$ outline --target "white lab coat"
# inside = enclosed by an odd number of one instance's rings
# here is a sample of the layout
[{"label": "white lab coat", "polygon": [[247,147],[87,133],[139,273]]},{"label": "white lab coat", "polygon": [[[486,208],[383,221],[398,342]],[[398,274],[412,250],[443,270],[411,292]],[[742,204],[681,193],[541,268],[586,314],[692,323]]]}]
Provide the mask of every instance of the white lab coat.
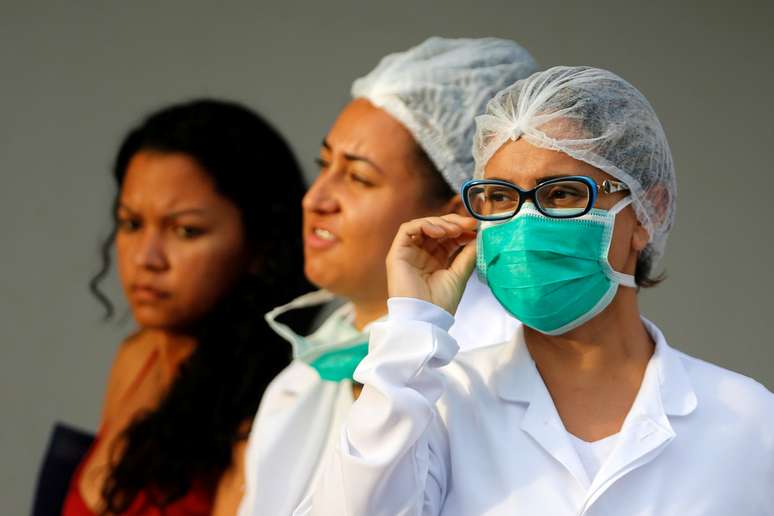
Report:
[{"label": "white lab coat", "polygon": [[642,320],[656,345],[637,396],[617,438],[617,443],[594,479],[588,477],[525,345],[521,329],[509,342],[464,353],[450,363],[457,353],[457,344],[447,331],[454,318],[436,306],[418,300],[400,298],[389,300],[389,319],[372,327],[369,353],[354,375],[365,387],[350,411],[336,449],[314,494],[303,502],[294,514],[321,516],[430,516],[561,515],[744,516],[774,515],[774,396],[757,382],[673,350],[653,323]]},{"label": "white lab coat", "polygon": [[[264,394],[249,437],[245,462],[245,492],[238,512],[239,516],[281,516],[290,515],[303,498],[313,491],[323,471],[322,466],[335,447],[343,424],[354,401],[351,381],[332,382],[322,380],[314,369],[304,361],[295,360],[273,380]],[[485,285],[473,275],[467,285],[458,310],[458,324],[450,330],[462,347],[499,343],[514,334],[519,323],[502,308]],[[359,333],[352,325],[352,305],[345,305],[333,313],[314,334],[307,339],[307,344],[328,347],[330,343],[342,342],[350,344],[358,338]],[[315,350],[306,348],[303,352],[313,357]],[[296,340],[298,336],[286,335],[289,340]],[[311,296],[315,298],[326,299],[325,296]]]}]

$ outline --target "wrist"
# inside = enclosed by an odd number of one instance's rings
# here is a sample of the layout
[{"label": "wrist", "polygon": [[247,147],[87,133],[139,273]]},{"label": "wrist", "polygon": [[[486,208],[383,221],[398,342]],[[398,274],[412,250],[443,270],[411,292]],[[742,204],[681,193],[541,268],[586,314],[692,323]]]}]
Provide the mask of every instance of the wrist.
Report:
[{"label": "wrist", "polygon": [[388,306],[388,321],[423,321],[434,325],[445,331],[450,329],[454,321],[454,317],[446,310],[430,302],[414,297],[390,297],[387,302]]}]

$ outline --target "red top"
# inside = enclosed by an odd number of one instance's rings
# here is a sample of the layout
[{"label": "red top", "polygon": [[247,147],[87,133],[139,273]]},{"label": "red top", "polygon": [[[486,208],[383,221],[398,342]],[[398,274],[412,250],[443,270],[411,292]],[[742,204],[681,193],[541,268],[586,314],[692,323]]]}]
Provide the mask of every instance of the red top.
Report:
[{"label": "red top", "polygon": [[[211,513],[213,502],[212,496],[209,490],[199,488],[189,490],[184,496],[162,509],[154,505],[150,504],[146,493],[142,492],[137,496],[131,506],[124,514],[128,516],[207,516]],[[81,473],[91,454],[90,450],[79,466],[71,482],[69,490],[62,509],[62,516],[97,516],[86,504],[78,488]],[[97,445],[99,435],[93,444],[91,450]]]},{"label": "red top", "polygon": [[[140,492],[124,515],[129,516],[208,516],[211,512],[213,504],[213,494],[207,489],[202,486],[196,486],[190,490],[182,497],[162,509],[150,503],[147,493]],[[97,516],[87,505],[80,492],[79,485],[82,472],[89,460],[99,441],[103,429],[100,430],[89,451],[81,462],[71,480],[69,489],[62,508],[62,516]],[[140,382],[157,357],[158,352],[154,351],[124,396],[128,396]]]}]

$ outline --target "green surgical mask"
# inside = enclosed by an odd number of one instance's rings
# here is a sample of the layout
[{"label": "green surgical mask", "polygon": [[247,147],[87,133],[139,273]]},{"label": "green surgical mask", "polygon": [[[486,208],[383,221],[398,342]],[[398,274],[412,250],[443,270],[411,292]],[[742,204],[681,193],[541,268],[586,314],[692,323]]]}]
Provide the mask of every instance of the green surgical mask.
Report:
[{"label": "green surgical mask", "polygon": [[331,314],[322,325],[312,335],[304,336],[298,334],[285,324],[276,319],[283,314],[292,310],[321,305],[334,300],[335,296],[325,290],[321,290],[303,295],[287,304],[277,307],[265,315],[266,321],[273,330],[293,345],[293,358],[306,363],[317,371],[321,379],[328,381],[339,382],[343,380],[352,380],[353,373],[368,351],[368,331],[359,331],[353,326],[350,307],[345,305]]},{"label": "green surgical mask", "polygon": [[608,261],[608,255],[616,214],[632,201],[628,196],[608,211],[593,209],[581,217],[561,219],[548,217],[542,214],[530,203],[526,203],[514,217],[505,222],[483,222],[478,233],[477,252],[477,269],[503,307],[527,326],[549,335],[563,334],[581,325],[598,314],[610,304],[619,286],[636,287],[634,277],[613,270]]},{"label": "green surgical mask", "polygon": [[309,364],[316,370],[321,379],[328,381],[337,382],[344,380],[352,380],[355,370],[368,353],[368,341],[367,341],[342,349],[329,351],[321,355]]}]

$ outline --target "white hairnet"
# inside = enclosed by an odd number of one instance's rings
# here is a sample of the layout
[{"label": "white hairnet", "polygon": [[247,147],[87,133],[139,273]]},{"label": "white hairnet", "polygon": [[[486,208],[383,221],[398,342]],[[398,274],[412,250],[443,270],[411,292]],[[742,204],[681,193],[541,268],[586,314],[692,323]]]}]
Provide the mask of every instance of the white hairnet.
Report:
[{"label": "white hairnet", "polygon": [[535,62],[529,53],[513,41],[495,38],[469,39],[450,39],[433,37],[409,50],[384,57],[373,71],[352,83],[352,97],[366,99],[398,120],[409,130],[451,187],[457,192],[464,181],[471,178],[474,168],[471,150],[475,130],[474,117],[482,113],[486,103],[497,91],[519,79],[527,77],[537,69]]},{"label": "white hairnet", "polygon": [[519,81],[496,94],[487,104],[486,113],[476,118],[477,129],[473,152],[476,163],[476,176],[481,177],[488,161],[506,141],[521,138],[536,146],[559,151],[595,167],[625,183],[630,190],[636,215],[649,234],[650,242],[644,252],[654,266],[663,254],[668,233],[673,223],[676,205],[676,183],[672,156],[662,127],[652,107],[642,94],[630,84],[609,71],[586,67],[554,67]]}]

